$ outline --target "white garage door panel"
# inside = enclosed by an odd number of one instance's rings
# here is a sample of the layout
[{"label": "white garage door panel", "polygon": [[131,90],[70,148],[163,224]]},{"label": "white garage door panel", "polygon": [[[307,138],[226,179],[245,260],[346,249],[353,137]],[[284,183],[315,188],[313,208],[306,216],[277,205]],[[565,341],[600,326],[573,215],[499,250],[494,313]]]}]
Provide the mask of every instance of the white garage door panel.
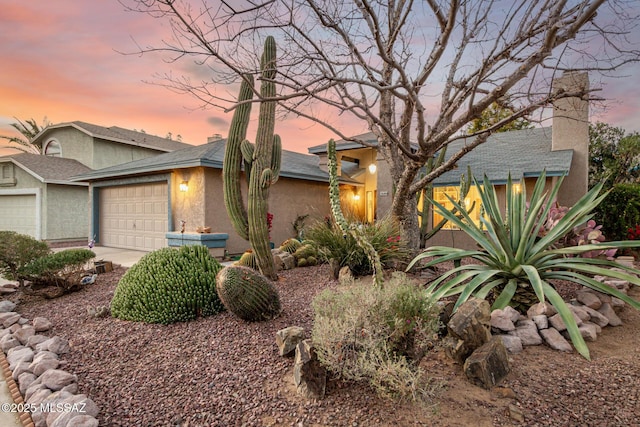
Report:
[{"label": "white garage door panel", "polygon": [[0,230],[8,230],[36,237],[36,195],[0,195]]},{"label": "white garage door panel", "polygon": [[166,233],[168,229],[168,188],[166,182],[126,186],[105,188],[100,192],[101,232],[100,241],[103,245],[108,246],[150,251],[161,248],[166,246]]}]

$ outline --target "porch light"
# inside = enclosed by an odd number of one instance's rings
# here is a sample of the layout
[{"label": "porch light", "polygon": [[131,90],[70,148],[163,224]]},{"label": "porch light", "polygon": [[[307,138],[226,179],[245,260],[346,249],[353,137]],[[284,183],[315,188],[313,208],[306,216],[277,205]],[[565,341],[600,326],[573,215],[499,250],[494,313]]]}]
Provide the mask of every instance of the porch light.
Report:
[{"label": "porch light", "polygon": [[182,192],[187,192],[188,190],[188,181],[182,181],[179,185],[179,190]]},{"label": "porch light", "polygon": [[377,167],[375,163],[371,163],[368,167],[368,169],[371,174],[375,174],[376,173]]},{"label": "porch light", "polygon": [[353,198],[355,201],[359,201],[360,199],[360,195],[358,193],[354,193]]}]

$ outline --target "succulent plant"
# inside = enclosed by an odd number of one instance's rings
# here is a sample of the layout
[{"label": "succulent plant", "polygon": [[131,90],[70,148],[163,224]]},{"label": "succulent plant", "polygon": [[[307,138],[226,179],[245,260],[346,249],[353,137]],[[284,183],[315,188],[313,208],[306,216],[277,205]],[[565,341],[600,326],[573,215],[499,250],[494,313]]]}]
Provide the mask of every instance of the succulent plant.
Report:
[{"label": "succulent plant", "polygon": [[[223,168],[223,185],[225,206],[235,230],[243,238],[249,241],[254,252],[260,271],[271,279],[277,278],[276,270],[269,243],[268,212],[268,189],[278,180],[281,163],[282,146],[279,136],[274,134],[275,120],[275,101],[268,99],[275,96],[276,54],[276,46],[274,37],[267,37],[261,61],[261,70],[262,80],[260,92],[261,98],[257,133],[255,146],[245,139],[250,116],[251,100],[253,96],[253,78],[248,75],[243,76],[237,107],[233,117],[226,146]],[[248,179],[248,187],[247,208],[244,207],[240,183],[241,169],[243,162],[245,175]]]},{"label": "succulent plant", "polygon": [[218,294],[225,307],[243,320],[254,321],[270,320],[278,316],[281,310],[279,295],[271,281],[259,272],[247,267],[232,265],[224,268],[217,273],[216,284]]},{"label": "succulent plant", "polygon": [[167,324],[194,319],[199,316],[207,316],[219,313],[223,308],[216,291],[215,276],[222,267],[210,254],[206,246],[181,246],[179,249],[165,248],[149,253],[128,270],[117,285],[110,307],[113,316],[125,320]]},{"label": "succulent plant", "polygon": [[243,266],[251,268],[255,270],[258,270],[258,266],[255,254],[252,250],[247,250],[242,254],[240,258],[235,264],[241,266]]},{"label": "succulent plant", "polygon": [[302,246],[301,242],[294,238],[291,238],[286,240],[280,245],[279,249],[280,249],[291,254],[293,254]]}]

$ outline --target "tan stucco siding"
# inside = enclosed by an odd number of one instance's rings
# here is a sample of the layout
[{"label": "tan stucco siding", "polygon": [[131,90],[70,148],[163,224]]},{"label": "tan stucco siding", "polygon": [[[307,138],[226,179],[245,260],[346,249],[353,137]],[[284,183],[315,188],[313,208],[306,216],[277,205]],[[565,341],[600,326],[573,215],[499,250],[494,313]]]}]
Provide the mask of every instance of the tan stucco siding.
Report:
[{"label": "tan stucco siding", "polygon": [[[198,226],[210,226],[213,232],[228,233],[227,250],[231,253],[240,253],[249,248],[249,244],[238,235],[233,228],[224,205],[221,169],[197,168],[174,172],[172,180],[172,189],[171,193],[173,216],[173,231],[178,231],[180,227],[180,219],[187,220],[186,232],[194,232]],[[269,210],[274,216],[271,240],[277,245],[286,239],[294,236],[293,223],[298,215],[310,214],[309,220],[322,218],[330,213],[327,184],[282,178],[270,189]],[[179,184],[183,181],[189,181],[189,190],[185,193],[179,192]],[[243,190],[246,204],[246,185],[243,177]]]},{"label": "tan stucco siding", "polygon": [[43,194],[43,205],[45,209],[43,216],[43,233],[42,238],[45,240],[53,240],[74,239],[86,240],[88,236],[87,232],[89,214],[88,203],[89,197],[88,192],[88,188],[83,186],[73,186],[48,184]]}]

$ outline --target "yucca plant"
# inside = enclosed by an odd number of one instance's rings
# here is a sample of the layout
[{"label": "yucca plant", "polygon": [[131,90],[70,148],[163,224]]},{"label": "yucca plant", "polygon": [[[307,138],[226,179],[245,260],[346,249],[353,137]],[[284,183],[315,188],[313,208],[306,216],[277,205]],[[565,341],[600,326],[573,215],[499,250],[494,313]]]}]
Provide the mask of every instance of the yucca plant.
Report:
[{"label": "yucca plant", "polygon": [[[481,221],[484,230],[474,224],[465,208],[454,200],[450,200],[461,215],[456,215],[433,200],[439,213],[475,240],[480,249],[468,250],[446,247],[430,247],[413,259],[408,268],[412,268],[419,261],[431,258],[424,267],[454,260],[455,267],[431,283],[426,290],[433,300],[459,294],[455,309],[472,295],[484,299],[490,296],[495,296],[492,309],[503,308],[528,293],[541,302],[549,302],[555,307],[567,326],[570,337],[576,349],[580,354],[589,360],[589,351],[580,333],[571,311],[553,286],[553,279],[570,281],[619,298],[635,308],[640,310],[640,303],[615,289],[595,280],[593,275],[601,275],[628,281],[640,286],[639,271],[619,264],[612,260],[597,258],[583,258],[579,255],[590,251],[636,247],[640,246],[639,241],[619,241],[558,248],[552,248],[554,244],[577,226],[586,222],[592,218],[594,209],[605,197],[606,193],[601,195],[602,184],[598,185],[584,195],[546,235],[539,237],[539,232],[557,195],[562,179],[558,181],[549,192],[545,192],[546,177],[544,172],[537,181],[528,204],[524,186],[517,192],[509,176],[506,191],[506,214],[502,214],[494,187],[485,175],[483,187],[474,179],[485,214]],[[473,263],[461,265],[460,261],[465,258],[473,259]]]}]

